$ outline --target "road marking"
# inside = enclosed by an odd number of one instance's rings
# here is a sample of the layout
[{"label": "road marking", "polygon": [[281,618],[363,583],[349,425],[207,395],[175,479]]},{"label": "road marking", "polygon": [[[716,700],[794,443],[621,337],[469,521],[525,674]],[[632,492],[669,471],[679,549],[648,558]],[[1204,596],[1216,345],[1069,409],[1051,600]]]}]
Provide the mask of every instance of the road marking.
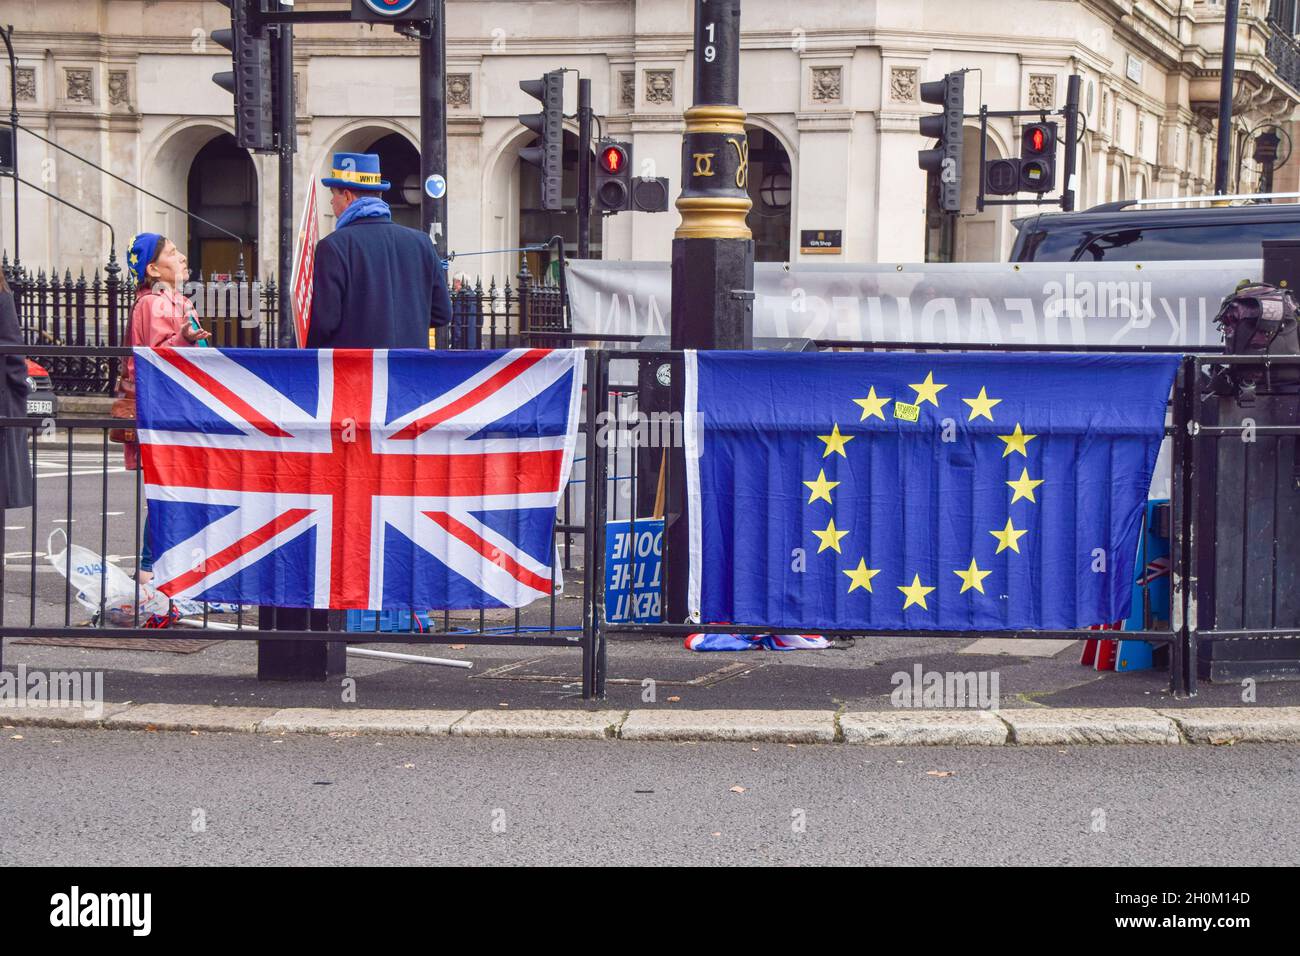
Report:
[{"label": "road marking", "polygon": [[[54,477],[66,477],[70,475],[74,477],[89,475],[99,476],[105,473],[105,469],[95,469],[91,470],[84,470],[74,471],[70,473],[63,471],[42,473],[35,476],[39,479]],[[126,469],[122,467],[106,469],[107,474],[116,474],[125,473]]]},{"label": "road marking", "polygon": [[121,516],[125,514],[125,512],[117,511],[101,512],[105,516]]},{"label": "road marking", "polygon": [[7,532],[12,531],[21,531],[25,530],[25,526],[4,526],[4,530]]},{"label": "road marking", "polygon": [[67,523],[71,522],[74,523],[78,520],[74,518],[75,519],[52,519],[52,523]]}]

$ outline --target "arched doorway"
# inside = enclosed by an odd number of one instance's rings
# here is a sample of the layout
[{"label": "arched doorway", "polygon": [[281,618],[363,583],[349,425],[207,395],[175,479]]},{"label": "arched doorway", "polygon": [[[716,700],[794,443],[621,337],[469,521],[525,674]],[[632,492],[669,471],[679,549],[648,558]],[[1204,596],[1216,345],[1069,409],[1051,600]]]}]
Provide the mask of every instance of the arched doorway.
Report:
[{"label": "arched doorway", "polygon": [[361,151],[378,154],[380,158],[380,170],[392,187],[380,197],[390,206],[393,222],[416,229],[421,228],[421,194],[420,159],[418,151],[402,134],[391,133],[376,140]]},{"label": "arched doorway", "polygon": [[196,216],[201,217],[244,239],[242,243],[196,219],[188,219],[188,236],[185,248],[192,275],[210,278],[220,275],[233,275],[239,271],[241,253],[245,272],[251,279],[257,275],[258,202],[256,169],[247,151],[239,147],[234,137],[227,132],[214,137],[199,149],[190,165],[187,183],[187,207]]},{"label": "arched doorway", "polygon": [[[542,209],[542,179],[540,169],[531,164],[516,160],[518,171],[519,246],[544,245],[557,235],[564,237],[567,249],[577,250],[577,229],[576,200],[578,189],[578,138],[572,131],[564,130],[562,209],[558,211]],[[546,276],[554,281],[558,267],[552,248],[543,251],[526,253],[529,273],[535,277]],[[603,258],[603,216],[593,210],[590,220],[590,250],[592,258]],[[518,144],[517,149],[540,145],[540,141],[535,137]]]},{"label": "arched doorway", "polygon": [[792,172],[789,155],[777,137],[767,130],[754,126],[745,126],[749,144],[749,163],[748,190],[752,205],[746,221],[753,235],[756,262],[790,262],[790,236],[792,220]]}]

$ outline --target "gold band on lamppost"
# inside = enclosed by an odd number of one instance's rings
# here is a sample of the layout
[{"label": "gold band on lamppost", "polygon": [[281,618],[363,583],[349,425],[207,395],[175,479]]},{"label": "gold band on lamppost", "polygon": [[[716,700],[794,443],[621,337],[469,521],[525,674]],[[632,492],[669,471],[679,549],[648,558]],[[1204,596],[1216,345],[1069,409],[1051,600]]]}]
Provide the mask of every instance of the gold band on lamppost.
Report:
[{"label": "gold band on lamppost", "polygon": [[707,104],[690,107],[684,114],[686,128],[683,140],[683,189],[675,204],[682,219],[674,237],[685,239],[707,238],[752,239],[752,234],[745,221],[752,206],[748,193],[748,140],[744,123],[747,114],[739,106]]},{"label": "gold band on lamppost", "polygon": [[728,106],[716,105],[699,105],[688,108],[683,114],[686,125],[685,134],[700,133],[745,133],[744,121],[747,115],[743,109],[737,106]]},{"label": "gold band on lamppost", "polygon": [[676,206],[683,220],[675,233],[675,238],[685,239],[708,238],[751,239],[752,234],[745,220],[753,202],[748,198],[709,196],[688,197],[683,195],[676,200]]}]

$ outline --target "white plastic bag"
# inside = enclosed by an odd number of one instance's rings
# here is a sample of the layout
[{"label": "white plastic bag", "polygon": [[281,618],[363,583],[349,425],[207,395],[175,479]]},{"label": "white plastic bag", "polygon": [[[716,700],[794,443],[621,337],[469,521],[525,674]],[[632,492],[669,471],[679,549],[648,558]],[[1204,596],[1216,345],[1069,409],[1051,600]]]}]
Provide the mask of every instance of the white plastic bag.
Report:
[{"label": "white plastic bag", "polygon": [[[120,626],[135,625],[137,584],[126,572],[89,549],[75,544],[68,545],[66,531],[56,527],[47,540],[47,559],[69,582],[79,603],[94,614],[99,613],[102,593],[105,617],[108,622]],[[153,615],[168,615],[169,599],[148,584],[139,584],[138,616],[141,624]],[[65,547],[56,553],[53,542],[61,534]]]}]

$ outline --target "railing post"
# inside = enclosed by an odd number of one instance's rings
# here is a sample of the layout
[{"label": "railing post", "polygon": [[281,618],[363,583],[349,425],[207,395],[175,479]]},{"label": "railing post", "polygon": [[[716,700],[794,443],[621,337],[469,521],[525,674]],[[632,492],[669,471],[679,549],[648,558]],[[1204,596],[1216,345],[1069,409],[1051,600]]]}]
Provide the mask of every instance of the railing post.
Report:
[{"label": "railing post", "polygon": [[[488,348],[496,348],[496,335],[498,310],[497,306],[498,294],[494,276],[490,282],[488,294],[489,300],[489,333]],[[508,322],[512,295],[508,279],[504,291],[504,304]]]},{"label": "railing post", "polygon": [[[105,284],[108,346],[115,348],[121,344],[119,321],[120,267],[116,261],[115,252],[111,250],[105,272],[107,277]],[[109,372],[108,391],[109,395],[115,394],[120,367],[120,358],[114,357],[109,360]]]},{"label": "railing post", "polygon": [[263,314],[263,325],[267,326],[268,338],[273,343],[272,347],[279,347],[279,342],[275,335],[278,312],[278,299],[279,289],[273,276],[266,282],[264,295],[265,303],[265,310]]},{"label": "railing post", "polygon": [[521,253],[520,269],[517,275],[519,343],[521,347],[533,348],[533,344],[528,335],[530,328],[530,288],[532,281],[528,268],[526,253]]}]

